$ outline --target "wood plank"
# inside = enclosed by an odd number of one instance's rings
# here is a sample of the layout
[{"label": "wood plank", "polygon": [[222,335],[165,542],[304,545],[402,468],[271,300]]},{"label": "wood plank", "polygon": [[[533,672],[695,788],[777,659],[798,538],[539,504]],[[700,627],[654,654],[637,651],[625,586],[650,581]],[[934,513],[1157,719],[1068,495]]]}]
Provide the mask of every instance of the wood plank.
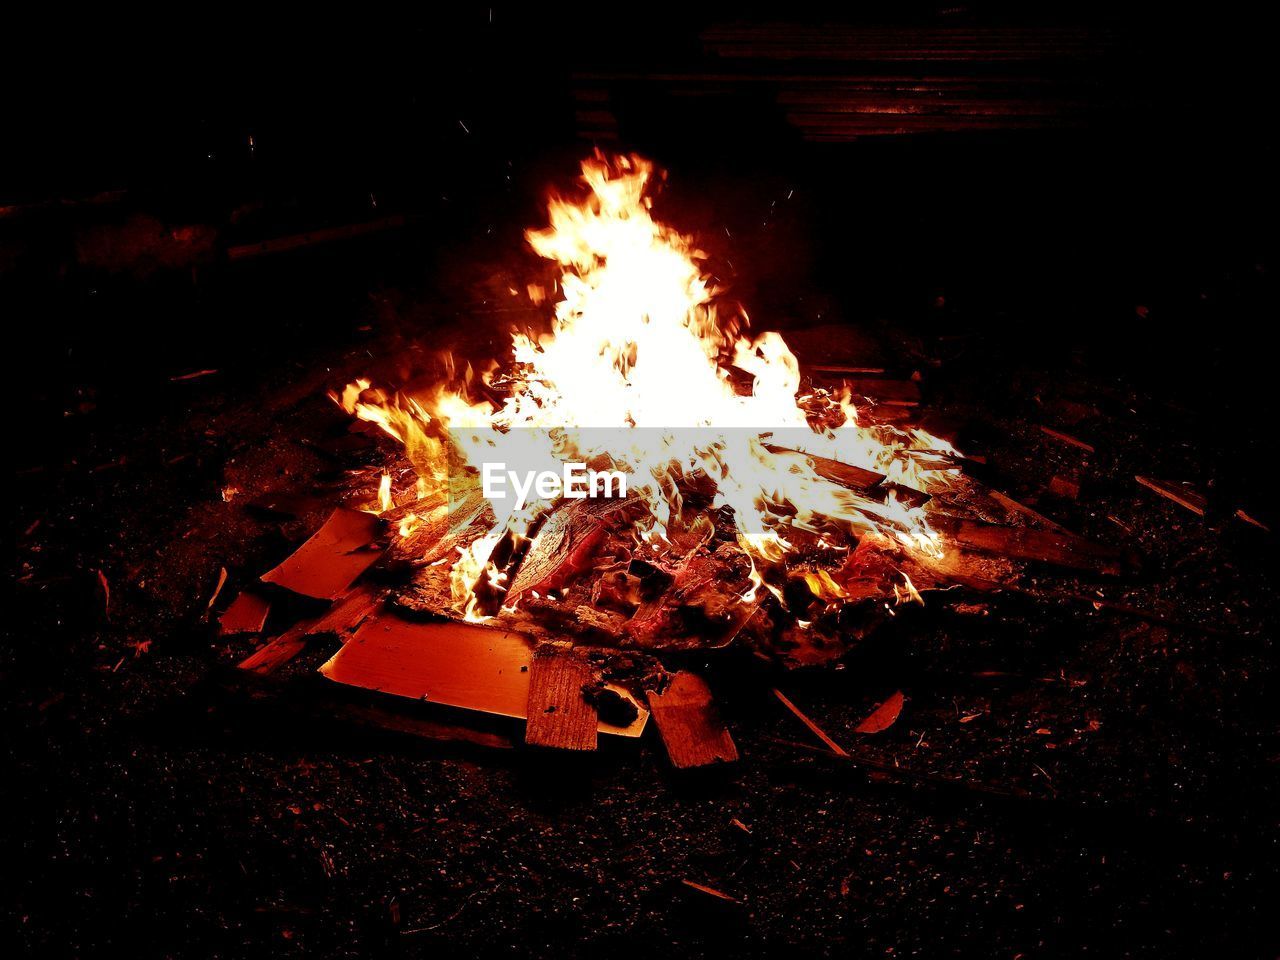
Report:
[{"label": "wood plank", "polygon": [[1016,559],[1037,561],[1104,574],[1118,574],[1133,565],[1124,552],[1074,535],[1051,530],[989,524],[936,514],[929,517],[930,524],[954,544],[967,549]]},{"label": "wood plank", "polygon": [[664,692],[650,691],[648,695],[649,706],[672,764],[678,769],[701,767],[711,764],[733,762],[738,759],[737,748],[719,716],[706,683],[701,677],[687,671],[681,671],[673,675]]},{"label": "wood plank", "polygon": [[333,512],[323,526],[284,561],[261,577],[262,582],[273,584],[303,596],[327,600],[334,600],[346,594],[352,583],[382,555],[383,550],[373,544],[382,526],[380,518],[364,512],[340,508]]},{"label": "wood plank", "polygon": [[1196,491],[1184,485],[1152,478],[1136,474],[1135,479],[1141,485],[1155,492],[1199,516],[1204,516],[1207,506],[1207,498]]},{"label": "wood plank", "polygon": [[583,687],[593,680],[593,672],[589,663],[567,643],[543,643],[535,651],[531,670],[527,710],[526,743],[535,746],[570,750],[591,751],[597,748],[597,709],[583,697]]},{"label": "wood plank", "polygon": [[281,666],[290,661],[304,649],[307,641],[306,634],[296,627],[269,641],[248,657],[239,663],[239,669],[265,675],[273,672]]},{"label": "wood plank", "polygon": [[820,740],[821,740],[832,753],[842,756],[848,756],[847,751],[835,741],[815,722],[804,713],[784,694],[775,687],[772,692],[778,700]]},{"label": "wood plank", "polygon": [[849,364],[829,363],[813,363],[807,365],[811,371],[829,374],[846,374],[881,375],[886,372],[884,367],[857,366]]},{"label": "wood plank", "polygon": [[301,621],[260,648],[239,664],[239,668],[263,675],[271,673],[300,654],[311,637],[327,633],[335,634],[344,642],[376,608],[382,599],[382,592],[371,587],[363,587],[352,591],[319,617]]},{"label": "wood plank", "polygon": [[885,480],[885,475],[871,470],[844,463],[836,460],[781,446],[765,443],[765,449],[772,453],[780,455],[791,454],[804,457],[818,476],[849,489],[864,491],[877,487]]},{"label": "wood plank", "polygon": [[219,619],[219,635],[226,636],[241,634],[256,634],[261,632],[265,624],[271,605],[269,599],[253,591],[245,590],[224,610]]},{"label": "wood plank", "polygon": [[1022,503],[994,489],[985,490],[990,498],[1013,513],[1020,514],[1032,522],[1032,526],[1040,526],[1068,536],[1073,535],[1066,528]]},{"label": "wood plank", "polygon": [[[414,622],[385,611],[364,621],[354,637],[319,669],[322,675],[335,682],[443,705],[527,720],[534,643],[524,634],[457,622]],[[637,703],[638,717],[624,728],[599,720],[598,731],[628,737],[640,737],[650,714]],[[619,694],[631,699],[625,690],[609,684]]]},{"label": "wood plank", "polygon": [[230,262],[295,250],[336,241],[360,237],[404,226],[407,222],[406,216],[398,214],[376,220],[336,227],[325,228],[227,248],[227,256]]},{"label": "wood plank", "polygon": [[1091,453],[1095,452],[1095,448],[1091,444],[1063,432],[1042,425],[1038,428],[1047,436],[1087,452]]},{"label": "wood plank", "polygon": [[374,612],[383,598],[384,591],[371,585],[363,585],[351,591],[331,606],[327,611],[304,626],[306,635],[311,636],[327,633],[337,634],[345,643],[350,633],[354,633],[367,617]]}]

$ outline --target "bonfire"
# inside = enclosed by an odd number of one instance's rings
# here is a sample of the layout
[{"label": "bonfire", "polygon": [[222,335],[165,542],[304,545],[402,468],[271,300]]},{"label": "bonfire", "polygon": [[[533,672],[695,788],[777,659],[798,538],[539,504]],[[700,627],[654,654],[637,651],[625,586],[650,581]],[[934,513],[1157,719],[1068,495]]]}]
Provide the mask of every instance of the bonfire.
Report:
[{"label": "bonfire", "polygon": [[[913,580],[945,555],[924,504],[956,474],[951,445],[925,431],[864,424],[847,388],[818,386],[806,379],[782,335],[754,330],[742,308],[728,303],[692,239],[662,223],[653,215],[654,165],[638,156],[606,157],[598,153],[582,164],[582,195],[551,200],[548,227],[527,232],[528,245],[561,268],[549,333],[514,332],[511,352],[476,378],[473,365],[453,364],[468,374],[420,396],[397,393],[362,378],[332,396],[347,412],[378,425],[401,442],[415,481],[397,504],[390,473],[384,473],[376,509],[399,533],[392,552],[423,570],[400,598],[405,609],[495,625],[568,629],[600,642],[638,647],[721,646],[739,637],[769,648],[818,645],[837,650],[843,611],[853,601],[893,605],[921,597]],[[577,464],[625,477],[625,496],[570,498],[562,494],[486,497],[483,481],[497,464],[515,477],[514,463],[530,476]]]}]

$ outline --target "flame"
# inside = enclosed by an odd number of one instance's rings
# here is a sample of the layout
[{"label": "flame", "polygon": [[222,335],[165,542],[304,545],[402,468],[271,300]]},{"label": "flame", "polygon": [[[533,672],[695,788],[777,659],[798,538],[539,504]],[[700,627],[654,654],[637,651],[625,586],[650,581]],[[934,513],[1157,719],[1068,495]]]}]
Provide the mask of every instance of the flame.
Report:
[{"label": "flame", "polygon": [[[508,459],[548,464],[605,457],[629,468],[633,491],[647,507],[636,524],[637,541],[653,546],[667,543],[682,506],[677,481],[701,470],[716,483],[712,508],[731,507],[740,546],[752,561],[750,602],[762,586],[782,601],[775,574],[784,564],[798,530],[822,536],[833,529],[884,537],[904,549],[940,557],[941,545],[921,509],[890,495],[882,502],[819,477],[806,452],[879,472],[899,486],[925,491],[948,481],[936,455],[955,451],[925,431],[862,425],[849,394],[801,393],[800,364],[777,332],[750,337],[746,313],[725,307],[691,239],[653,219],[651,190],[656,168],[636,155],[608,158],[598,153],[582,164],[585,197],[550,200],[548,227],[525,233],[532,250],[561,267],[551,332],[539,337],[514,333],[507,395],[500,403],[471,398],[472,370],[423,396],[390,395],[362,377],[331,397],[349,413],[375,424],[401,442],[417,476],[419,497],[436,496],[448,490],[450,452],[476,469],[498,444],[507,447]],[[500,511],[488,533],[460,550],[451,570],[456,608],[469,619],[484,619],[475,595],[478,584],[501,594],[507,575],[491,560],[499,543],[521,544],[550,503],[534,500],[519,511]],[[846,593],[829,572],[802,574],[815,598],[837,603]],[[803,451],[768,450],[764,441],[774,430],[807,430]],[[636,428],[622,444],[611,430],[606,450],[591,427]],[[899,602],[921,597],[904,573],[905,586],[893,588]],[[391,508],[390,477],[384,473],[379,495],[382,511]],[[535,305],[550,297],[545,287],[530,284],[527,295]],[[734,371],[751,379],[749,393],[734,386]],[[411,513],[399,526],[404,537],[417,525]]]}]

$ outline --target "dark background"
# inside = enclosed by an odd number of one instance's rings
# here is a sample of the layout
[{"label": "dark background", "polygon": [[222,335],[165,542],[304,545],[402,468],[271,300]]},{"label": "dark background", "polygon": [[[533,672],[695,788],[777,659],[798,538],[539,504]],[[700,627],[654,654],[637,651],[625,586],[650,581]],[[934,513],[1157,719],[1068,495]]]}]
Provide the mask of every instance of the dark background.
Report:
[{"label": "dark background", "polygon": [[[634,12],[477,6],[413,12],[292,13],[194,8],[152,16],[115,12],[50,18],[12,33],[17,68],[7,90],[0,252],[7,324],[33,420],[54,422],[87,384],[99,399],[192,369],[269,361],[317,339],[375,290],[435,288],[461,300],[475,295],[436,275],[448,252],[466,247],[490,264],[521,255],[520,229],[540,222],[546,189],[568,184],[590,144],[643,151],[672,172],[666,217],[701,236],[762,322],[784,326],[806,295],[823,297],[825,318],[980,328],[1048,352],[1084,343],[1121,369],[1255,411],[1266,318],[1267,248],[1274,207],[1270,42],[1260,20],[1219,9],[1113,10],[1110,5],[868,4],[852,15],[802,5],[747,13],[735,5],[648,6]],[[408,223],[356,241],[315,244],[298,252],[229,262],[234,246],[402,214]],[[820,115],[792,106],[798,77],[801,90],[831,90]],[[187,232],[172,245],[146,239],[154,226]],[[877,47],[859,43],[857,30],[891,38]],[[1204,389],[1209,374],[1231,380],[1231,390]],[[938,31],[967,37],[938,49]]]}]

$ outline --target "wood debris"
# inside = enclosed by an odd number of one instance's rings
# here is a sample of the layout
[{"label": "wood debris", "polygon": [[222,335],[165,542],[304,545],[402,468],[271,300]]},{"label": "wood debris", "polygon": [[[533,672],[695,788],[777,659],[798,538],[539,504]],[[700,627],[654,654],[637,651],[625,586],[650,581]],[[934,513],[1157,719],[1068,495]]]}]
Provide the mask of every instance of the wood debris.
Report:
[{"label": "wood debris", "polygon": [[882,703],[855,728],[855,732],[862,734],[873,734],[881,732],[892,726],[898,718],[902,710],[905,699],[902,691],[897,691]]},{"label": "wood debris", "polygon": [[649,690],[648,702],[670,760],[678,770],[737,761],[738,751],[729,732],[721,720],[707,685],[701,677],[688,671],[681,671],[671,676],[665,690]]},{"label": "wood debris", "polygon": [[848,756],[847,751],[837,743],[817,724],[805,714],[784,694],[775,687],[772,691],[776,698],[815,735],[818,739],[822,741],[831,752],[840,756]]},{"label": "wood debris", "polygon": [[1075,447],[1089,453],[1094,453],[1095,449],[1092,445],[1080,439],[1060,431],[1041,425],[1039,428],[1044,434],[1059,441]]},{"label": "wood debris", "polygon": [[1103,574],[1115,575],[1132,566],[1132,560],[1121,550],[1100,544],[1075,535],[1057,531],[987,524],[935,514],[930,523],[952,543],[963,548],[1020,560],[1031,560]]},{"label": "wood debris", "polygon": [[1142,486],[1155,492],[1199,516],[1203,517],[1207,508],[1207,498],[1188,486],[1167,481],[1159,480],[1141,475],[1135,475],[1136,481]]},{"label": "wood debris", "polygon": [[[458,622],[420,623],[386,611],[365,621],[351,640],[319,669],[323,675],[336,682],[433,703],[526,720],[530,693],[530,670],[534,657],[534,645],[526,635]],[[624,728],[600,720],[598,730],[630,738],[642,734],[649,712],[639,708],[636,719]]]},{"label": "wood debris", "polygon": [[219,634],[223,636],[242,634],[257,634],[262,631],[270,611],[271,604],[269,599],[259,593],[249,590],[243,590],[219,617]]},{"label": "wood debris", "polygon": [[597,708],[584,697],[583,689],[593,681],[593,671],[587,660],[567,643],[542,643],[534,653],[530,676],[525,742],[531,745],[568,750],[593,751],[597,745]]},{"label": "wood debris", "polygon": [[355,580],[379,559],[384,551],[373,543],[382,528],[381,520],[372,514],[340,508],[334,511],[322,527],[283,562],[262,576],[261,580],[300,595],[317,599],[334,600],[345,594]]},{"label": "wood debris", "polygon": [[706,885],[684,878],[681,883],[691,889],[703,894],[728,903],[739,903],[738,899],[724,892]]}]

